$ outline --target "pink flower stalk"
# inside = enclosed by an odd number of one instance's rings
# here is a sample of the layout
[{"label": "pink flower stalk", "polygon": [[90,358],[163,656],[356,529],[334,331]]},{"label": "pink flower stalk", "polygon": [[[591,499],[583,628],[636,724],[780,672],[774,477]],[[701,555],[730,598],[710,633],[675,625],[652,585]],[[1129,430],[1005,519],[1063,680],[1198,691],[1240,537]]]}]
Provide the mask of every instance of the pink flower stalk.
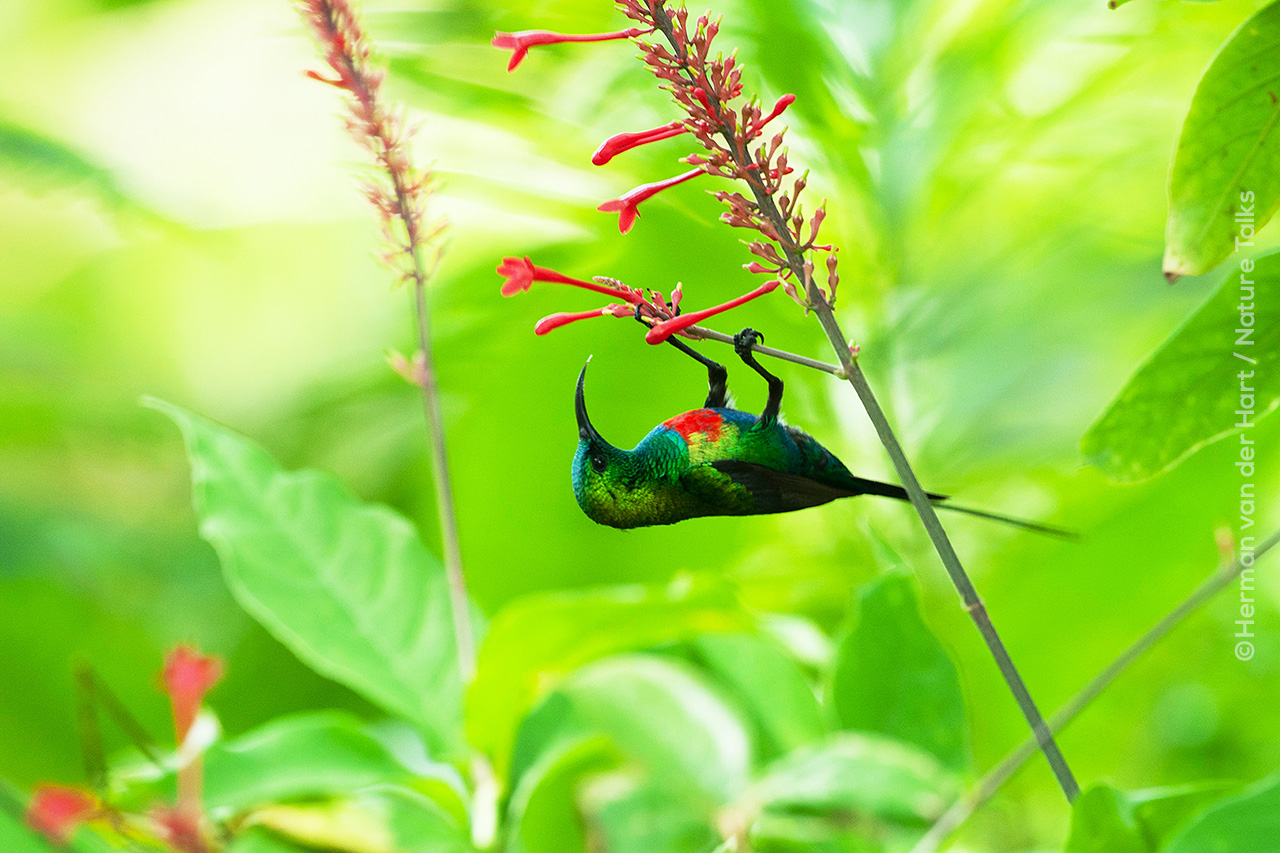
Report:
[{"label": "pink flower stalk", "polygon": [[200,817],[198,812],[193,814],[180,808],[170,808],[161,806],[153,810],[149,816],[159,831],[159,835],[168,846],[179,853],[209,853],[209,845],[200,827]]},{"label": "pink flower stalk", "polygon": [[682,331],[708,318],[740,306],[772,291],[782,283],[775,278],[750,292],[720,305],[699,311],[680,315],[655,325],[646,333],[646,342],[650,344],[659,344],[665,342],[671,335]]},{"label": "pink flower stalk", "polygon": [[591,160],[594,165],[603,166],[618,154],[642,145],[670,138],[689,131],[680,121],[674,121],[666,125],[646,131],[622,133],[617,134],[604,141],[594,153]]},{"label": "pink flower stalk", "polygon": [[34,830],[42,834],[53,844],[62,845],[67,843],[78,826],[98,813],[99,809],[94,798],[86,792],[66,787],[47,785],[36,788],[26,813],[26,823]]},{"label": "pink flower stalk", "polygon": [[696,168],[678,176],[657,182],[639,185],[619,198],[604,202],[597,209],[603,212],[619,212],[619,226],[621,233],[625,234],[630,231],[639,215],[638,205],[664,190],[705,173],[702,168]]},{"label": "pink flower stalk", "polygon": [[217,658],[206,656],[187,646],[179,646],[168,655],[163,672],[164,687],[170,698],[177,742],[181,744],[185,739],[199,712],[205,695],[222,676],[223,672],[222,664]]},{"label": "pink flower stalk", "polygon": [[633,309],[621,305],[613,304],[596,310],[572,313],[556,313],[543,318],[535,325],[535,334],[542,336],[560,327],[581,320],[604,316],[624,317],[633,315]]},{"label": "pink flower stalk", "polygon": [[796,100],[796,95],[788,93],[778,99],[770,113],[763,117],[752,126],[753,133],[759,133],[766,125],[783,112]]},{"label": "pink flower stalk", "polygon": [[567,284],[623,300],[633,305],[641,301],[643,296],[632,289],[617,289],[591,282],[569,277],[548,268],[535,266],[529,258],[505,257],[495,270],[505,278],[501,291],[503,296],[512,296],[520,292],[529,290],[533,282],[546,282]]},{"label": "pink flower stalk", "polygon": [[635,38],[654,31],[653,30],[634,27],[625,30],[599,34],[565,34],[542,30],[529,30],[512,33],[496,32],[491,43],[493,47],[513,51],[507,69],[510,73],[523,61],[531,47],[562,43],[583,43]]}]

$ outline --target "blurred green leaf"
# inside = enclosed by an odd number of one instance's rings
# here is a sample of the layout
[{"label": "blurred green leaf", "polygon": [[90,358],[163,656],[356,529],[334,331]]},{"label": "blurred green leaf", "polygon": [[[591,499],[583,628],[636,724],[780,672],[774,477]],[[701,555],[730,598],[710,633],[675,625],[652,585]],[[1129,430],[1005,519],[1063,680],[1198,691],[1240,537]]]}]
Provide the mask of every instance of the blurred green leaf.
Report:
[{"label": "blurred green leaf", "polygon": [[1202,812],[1169,842],[1162,853],[1274,853],[1280,834],[1280,773],[1263,780],[1239,794],[1221,801]]},{"label": "blurred green leaf", "polygon": [[747,786],[751,765],[751,743],[744,723],[692,667],[654,656],[633,655],[606,659],[579,670],[558,689],[568,698],[582,723],[608,736],[620,751],[644,767],[654,782],[667,790],[710,803],[727,803]]},{"label": "blurred green leaf", "polygon": [[236,836],[227,848],[227,853],[306,853],[306,848],[302,848],[270,831],[259,827],[253,827]]},{"label": "blurred green leaf", "polygon": [[1280,41],[1280,3],[1271,3],[1243,23],[1224,44],[1200,80],[1185,120],[1171,170],[1164,270],[1170,277],[1206,273],[1235,250],[1241,226],[1235,217],[1239,210],[1252,210],[1251,224],[1260,229],[1280,207],[1280,136],[1276,132],[1280,114],[1280,65],[1274,57]]},{"label": "blurred green leaf", "polygon": [[591,850],[604,850],[610,853],[707,853],[715,848],[721,839],[713,825],[711,816],[688,798],[673,796],[671,792],[655,785],[635,782],[615,775],[588,786],[585,792],[587,823],[592,841]]},{"label": "blurred green leaf", "polygon": [[[204,801],[211,808],[239,812],[251,807],[309,797],[335,796],[378,784],[406,782],[412,774],[379,742],[367,734],[357,719],[334,712],[318,712],[282,717],[233,740],[217,743],[205,753]],[[172,775],[160,783],[160,798],[171,799],[176,790]]]},{"label": "blurred green leaf", "polygon": [[0,806],[0,849],[8,853],[51,853],[55,849],[45,841],[43,837],[29,829],[18,815],[11,813],[9,808]]},{"label": "blurred green leaf", "polygon": [[[1233,270],[1209,299],[1147,359],[1082,439],[1082,452],[1110,478],[1126,482],[1141,481],[1166,471],[1200,448],[1237,430],[1243,383],[1251,387],[1254,399],[1252,424],[1274,409],[1280,400],[1280,282],[1280,252],[1257,257],[1248,276],[1255,282],[1253,333],[1247,345],[1240,342],[1241,271]],[[1255,365],[1237,357],[1236,353],[1257,361]],[[1238,375],[1252,371],[1255,376],[1242,379]]]},{"label": "blurred green leaf", "polygon": [[772,753],[781,754],[821,738],[827,733],[820,706],[811,686],[795,662],[770,638],[748,634],[716,634],[698,637],[691,643],[701,663],[722,681],[755,722]]},{"label": "blurred green leaf", "polygon": [[524,775],[512,796],[508,811],[509,835],[507,850],[511,853],[560,853],[585,850],[586,844],[578,802],[578,794],[584,775],[613,766],[618,760],[617,752],[604,737],[595,736],[582,738],[561,744],[544,755],[539,762]]},{"label": "blurred green leaf", "polygon": [[1121,792],[1105,784],[1099,784],[1083,792],[1072,806],[1071,832],[1064,853],[1151,853],[1151,848],[1134,813],[1133,803]]},{"label": "blurred green leaf", "polygon": [[467,834],[450,816],[431,800],[407,789],[394,787],[378,787],[353,796],[321,803],[271,806],[256,810],[250,817],[250,825],[263,826],[309,849],[314,848],[352,853],[465,853],[472,850]]},{"label": "blurred green leaf", "polygon": [[855,625],[839,646],[831,678],[830,701],[841,727],[881,734],[912,743],[933,754],[949,767],[963,770],[968,764],[967,728],[963,697],[954,663],[921,618],[911,577],[893,572],[866,583],[858,592]]},{"label": "blurred green leaf", "polygon": [[118,204],[130,201],[109,171],[61,142],[0,119],[0,162],[10,171],[22,176],[29,182],[40,184],[54,183],[71,185],[90,182],[109,202]]},{"label": "blurred green leaf", "polygon": [[310,666],[422,727],[434,747],[451,752],[461,749],[461,687],[447,583],[441,563],[423,546],[410,522],[386,507],[361,503],[332,476],[313,471],[285,472],[263,449],[218,425],[166,403],[152,401],[148,404],[173,418],[186,438],[201,534],[217,549],[228,585],[242,606]]},{"label": "blurred green leaf", "polygon": [[1220,798],[1231,785],[1211,782],[1192,785],[1127,792],[1118,790],[1105,783],[1098,784],[1083,792],[1073,805],[1071,831],[1064,853],[1156,853],[1174,830],[1207,803]]},{"label": "blurred green leaf", "polygon": [[467,731],[472,744],[492,754],[500,775],[506,772],[518,724],[536,702],[579,666],[606,655],[651,647],[660,643],[678,641],[703,632],[740,630],[750,622],[728,589],[719,583],[682,580],[660,587],[618,587],[576,592],[535,595],[518,599],[497,614],[479,656],[477,675],[467,694]]},{"label": "blurred green leaf", "polygon": [[950,804],[959,788],[959,779],[933,756],[910,745],[881,736],[841,732],[822,744],[802,748],[773,764],[748,796],[765,810],[807,813],[834,813],[868,816],[909,823],[921,823],[933,820]]}]

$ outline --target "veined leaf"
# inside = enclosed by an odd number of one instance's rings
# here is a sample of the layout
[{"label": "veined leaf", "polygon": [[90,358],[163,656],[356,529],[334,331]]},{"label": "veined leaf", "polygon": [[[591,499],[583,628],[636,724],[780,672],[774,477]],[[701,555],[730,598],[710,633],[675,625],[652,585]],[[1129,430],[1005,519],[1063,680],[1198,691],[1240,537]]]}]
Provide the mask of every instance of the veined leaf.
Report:
[{"label": "veined leaf", "polygon": [[724,586],[681,580],[663,587],[623,587],[534,595],[518,599],[497,614],[479,656],[477,675],[467,694],[467,730],[471,744],[491,753],[500,774],[505,774],[520,719],[577,667],[611,654],[648,648],[661,643],[679,641],[704,632],[742,630],[750,621]]},{"label": "veined leaf", "polygon": [[421,727],[434,748],[452,752],[461,749],[461,686],[447,583],[441,563],[423,546],[410,522],[388,508],[361,503],[333,477],[314,471],[285,472],[264,450],[232,432],[170,404],[150,400],[149,404],[177,422],[187,442],[201,534],[218,552],[229,587],[241,605],[302,660],[321,673],[355,689],[393,713]]},{"label": "veined leaf", "polygon": [[[1252,258],[1230,273],[1211,297],[1138,369],[1100,418],[1087,430],[1081,445],[1086,457],[1112,479],[1130,482],[1144,480],[1168,470],[1200,447],[1237,431],[1243,394],[1248,394],[1251,424],[1274,409],[1280,400],[1280,252]],[[1249,309],[1242,326],[1242,304]],[[1242,292],[1242,278],[1252,281]]]},{"label": "veined leaf", "polygon": [[960,780],[931,755],[902,742],[883,737],[852,733],[836,734],[824,743],[802,748],[774,763],[753,789],[748,798],[766,811],[853,814],[915,824],[934,820],[951,801],[958,790]]},{"label": "veined leaf", "polygon": [[1185,120],[1171,170],[1164,270],[1169,277],[1206,273],[1235,250],[1238,235],[1251,240],[1252,233],[1242,233],[1237,214],[1248,211],[1248,224],[1255,229],[1266,223],[1280,205],[1280,44],[1280,3],[1271,3],[1243,23],[1222,46],[1199,82]]},{"label": "veined leaf", "polygon": [[449,815],[430,799],[403,788],[383,786],[364,791],[354,796],[319,803],[270,806],[254,811],[247,819],[247,827],[265,827],[309,850],[317,849],[353,853],[469,853],[472,849],[465,832]]},{"label": "veined leaf", "polygon": [[840,725],[846,729],[877,733],[909,742],[929,752],[950,767],[963,770],[969,762],[964,702],[956,669],[949,656],[921,618],[910,576],[894,573],[872,580],[859,590],[855,626],[839,645],[829,691],[830,701]]}]

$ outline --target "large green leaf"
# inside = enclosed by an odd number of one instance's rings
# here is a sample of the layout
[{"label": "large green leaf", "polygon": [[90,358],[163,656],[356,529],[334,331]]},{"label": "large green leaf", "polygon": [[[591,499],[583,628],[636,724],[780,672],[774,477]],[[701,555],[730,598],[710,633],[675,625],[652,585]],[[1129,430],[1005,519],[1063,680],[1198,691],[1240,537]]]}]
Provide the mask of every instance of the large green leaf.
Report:
[{"label": "large green leaf", "polygon": [[519,721],[564,678],[585,663],[615,653],[648,648],[664,642],[679,641],[704,632],[741,630],[750,623],[731,593],[721,584],[683,579],[663,587],[623,587],[528,596],[511,603],[496,616],[480,653],[476,678],[467,695],[467,730],[472,744],[491,753],[501,774],[506,772]]},{"label": "large green leaf", "polygon": [[839,646],[831,679],[830,701],[842,728],[878,733],[918,745],[952,768],[962,769],[968,765],[968,753],[965,709],[956,669],[943,647],[921,619],[911,578],[894,572],[871,581],[859,590],[855,625]]},{"label": "large green leaf", "polygon": [[771,752],[781,754],[823,737],[827,731],[815,693],[801,670],[774,640],[746,633],[705,635],[693,641],[692,646],[703,665],[720,679],[752,718]]},{"label": "large green leaf", "polygon": [[646,768],[649,777],[664,789],[711,803],[727,803],[747,785],[751,764],[751,746],[745,724],[691,667],[657,656],[630,655],[606,659],[585,667],[561,685],[559,692],[568,698],[582,724],[609,737],[621,752]]},{"label": "large green leaf", "polygon": [[585,788],[584,799],[591,850],[602,850],[611,853],[711,853],[720,841],[711,815],[690,798],[675,796],[668,790],[655,785],[622,778],[616,775]]},{"label": "large green leaf", "polygon": [[1225,43],[1204,74],[1193,97],[1183,128],[1171,171],[1164,271],[1170,277],[1203,273],[1211,269],[1236,249],[1236,237],[1252,238],[1250,233],[1242,233],[1237,213],[1249,212],[1248,224],[1260,228],[1280,206],[1280,134],[1276,125],[1280,118],[1280,3],[1272,3],[1245,21]]},{"label": "large green leaf", "polygon": [[1225,799],[1201,813],[1169,842],[1162,853],[1275,853],[1280,835],[1280,773],[1265,779],[1236,796]]},{"label": "large green leaf", "polygon": [[305,662],[419,726],[437,749],[455,751],[461,748],[461,686],[447,583],[442,565],[422,544],[410,522],[386,507],[361,503],[333,477],[314,471],[285,472],[263,449],[222,427],[167,403],[149,402],[177,422],[187,442],[201,535],[217,549],[228,585],[241,605]]},{"label": "large green leaf", "polygon": [[523,777],[514,792],[508,810],[509,832],[507,848],[509,853],[571,853],[585,850],[586,841],[579,804],[579,790],[587,774],[609,768],[618,762],[618,753],[605,737],[589,736],[561,743],[546,753]]},{"label": "large green leaf", "polygon": [[[377,740],[365,732],[359,720],[334,712],[316,712],[280,718],[233,740],[217,743],[206,752],[204,760],[204,801],[210,809],[236,813],[252,807],[298,799],[346,794],[372,785],[405,782],[413,775]],[[137,796],[170,800],[175,792],[172,775],[138,792]]]},{"label": "large green leaf", "polygon": [[[352,796],[319,802],[264,807],[248,817],[248,827],[265,827],[309,850],[325,850],[343,853],[468,853],[473,849],[464,827],[430,799],[408,789],[391,786],[378,786]],[[276,848],[267,846],[263,849],[274,852]]]},{"label": "large green leaf", "polygon": [[10,812],[8,808],[0,807],[0,849],[8,853],[51,853],[55,849],[38,834],[29,829],[20,818]]},{"label": "large green leaf", "polygon": [[121,190],[111,173],[63,143],[26,128],[0,120],[0,163],[21,175],[29,182],[44,184],[55,183],[69,185],[84,183],[92,184],[108,201],[118,204],[132,203]]},{"label": "large green leaf", "polygon": [[859,815],[915,824],[934,820],[953,800],[959,785],[958,778],[933,756],[910,745],[884,737],[855,733],[840,733],[821,744],[802,748],[773,764],[747,797],[765,811]]},{"label": "large green leaf", "polygon": [[[1237,431],[1238,409],[1252,408],[1251,424],[1274,409],[1280,399],[1280,268],[1280,252],[1254,258],[1250,271],[1233,270],[1209,299],[1138,369],[1108,408],[1084,435],[1082,452],[1110,478],[1128,482],[1144,480],[1169,469],[1198,448]],[[1249,300],[1249,293],[1241,293],[1241,276],[1253,280],[1252,332],[1244,335],[1239,306]],[[1241,406],[1244,392],[1252,398],[1252,406]]]}]

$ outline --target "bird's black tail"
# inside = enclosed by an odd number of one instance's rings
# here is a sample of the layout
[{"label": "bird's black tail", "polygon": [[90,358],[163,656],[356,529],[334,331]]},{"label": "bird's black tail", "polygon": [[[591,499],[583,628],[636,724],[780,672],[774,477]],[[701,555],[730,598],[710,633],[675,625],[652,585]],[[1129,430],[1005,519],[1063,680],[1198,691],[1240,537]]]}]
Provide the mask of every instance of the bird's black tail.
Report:
[{"label": "bird's black tail", "polygon": [[[1037,533],[1073,540],[1079,538],[1075,532],[1062,528],[974,508],[948,503],[949,496],[926,491],[926,495],[937,508],[998,522]],[[902,486],[856,477],[852,477],[858,489],[854,494],[866,494],[888,497],[904,501],[910,501],[906,491]]]}]

